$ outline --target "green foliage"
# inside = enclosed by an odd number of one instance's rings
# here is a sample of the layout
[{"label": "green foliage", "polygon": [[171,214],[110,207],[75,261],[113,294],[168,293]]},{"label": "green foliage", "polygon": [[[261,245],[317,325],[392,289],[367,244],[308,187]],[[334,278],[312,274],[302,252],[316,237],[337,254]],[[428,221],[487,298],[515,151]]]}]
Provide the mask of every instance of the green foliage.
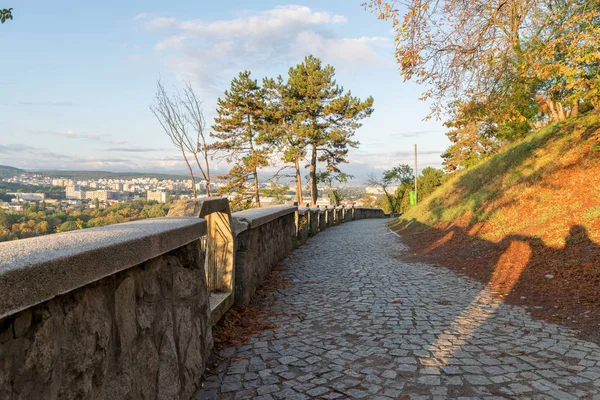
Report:
[{"label": "green foliage", "polygon": [[[381,206],[384,211],[395,213],[401,211],[401,205],[406,187],[410,186],[412,181],[414,183],[413,177],[414,173],[412,168],[406,164],[402,164],[389,170],[384,171],[381,178],[379,178],[372,176],[368,179],[367,183],[371,186],[377,187],[383,189],[384,195],[381,201]],[[395,184],[400,184],[395,194],[389,190],[389,187]]]},{"label": "green foliage", "polygon": [[14,192],[21,193],[44,193],[47,198],[54,199],[65,199],[65,192],[63,187],[57,186],[48,186],[26,185],[19,183],[12,183],[0,181],[0,201],[4,201],[8,202],[14,198],[14,196],[6,194]]},{"label": "green foliage", "polygon": [[72,220],[68,220],[70,221],[66,221],[59,226],[56,230],[57,233],[71,231],[79,229],[77,222]]},{"label": "green foliage", "polygon": [[288,195],[288,188],[286,185],[282,185],[274,183],[270,185],[266,188],[261,190],[261,195],[264,196],[273,198],[273,204],[284,204],[286,199]]},{"label": "green foliage", "polygon": [[427,167],[422,170],[418,180],[417,187],[418,194],[419,200],[423,200],[429,196],[441,185],[444,178],[444,173],[441,169],[437,169],[432,167]]},{"label": "green foliage", "polygon": [[326,183],[328,190],[330,199],[331,199],[336,207],[339,206],[342,200],[342,192],[338,189],[334,188],[334,183],[346,183],[348,180],[353,178],[353,176],[345,173],[341,172],[336,173],[328,171],[319,171],[317,174],[317,178],[318,182]]},{"label": "green foliage", "polygon": [[[414,171],[409,165],[403,164],[388,170],[384,171],[381,178],[371,177],[368,181],[369,185],[381,188],[385,195],[380,199],[380,205],[383,210],[387,212],[406,212],[410,207],[409,193],[414,189]],[[419,176],[417,186],[419,200],[423,200],[429,196],[441,185],[444,178],[444,174],[442,170],[430,167],[425,167]],[[395,184],[399,184],[395,192],[391,192],[389,187]]]},{"label": "green foliage", "polygon": [[171,203],[157,203],[153,201],[138,200],[116,203],[103,210],[97,209],[87,209],[80,210],[72,207],[65,210],[52,211],[45,205],[26,205],[23,213],[0,211],[0,241],[20,239],[47,234],[95,227],[130,221],[145,218],[152,218],[166,216]]},{"label": "green foliage", "polygon": [[7,8],[9,9],[0,9],[0,23],[4,24],[6,20],[12,20],[13,18],[12,11],[13,9],[11,8]]}]

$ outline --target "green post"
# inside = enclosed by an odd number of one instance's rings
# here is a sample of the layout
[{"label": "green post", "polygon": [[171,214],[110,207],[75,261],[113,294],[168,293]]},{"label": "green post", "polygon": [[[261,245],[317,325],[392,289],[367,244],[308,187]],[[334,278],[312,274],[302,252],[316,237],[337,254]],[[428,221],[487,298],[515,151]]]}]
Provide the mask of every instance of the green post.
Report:
[{"label": "green post", "polygon": [[410,191],[410,204],[411,206],[415,206],[416,204],[416,195],[415,191]]}]

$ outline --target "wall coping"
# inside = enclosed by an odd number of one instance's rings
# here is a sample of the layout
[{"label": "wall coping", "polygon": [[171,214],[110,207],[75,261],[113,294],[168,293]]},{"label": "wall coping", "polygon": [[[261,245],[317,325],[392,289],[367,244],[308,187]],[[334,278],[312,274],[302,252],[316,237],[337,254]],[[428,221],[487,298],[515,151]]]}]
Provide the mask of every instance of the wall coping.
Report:
[{"label": "wall coping", "polygon": [[311,210],[310,208],[306,207],[298,207],[298,213],[303,216],[308,214]]},{"label": "wall coping", "polygon": [[260,208],[253,208],[233,213],[232,217],[235,221],[235,232],[238,234],[246,230],[255,228],[265,224],[285,215],[293,214],[298,210],[298,206],[279,205],[275,206]]},{"label": "wall coping", "polygon": [[211,213],[219,212],[223,212],[230,215],[230,207],[228,199],[223,197],[203,197],[205,198],[200,198],[188,200],[183,200],[175,202],[169,211],[168,216],[184,216],[204,218]]},{"label": "wall coping", "polygon": [[206,234],[206,223],[204,219],[185,217],[162,217],[56,234],[8,242],[0,243],[0,318],[10,315],[118,272],[139,264],[187,244]]}]

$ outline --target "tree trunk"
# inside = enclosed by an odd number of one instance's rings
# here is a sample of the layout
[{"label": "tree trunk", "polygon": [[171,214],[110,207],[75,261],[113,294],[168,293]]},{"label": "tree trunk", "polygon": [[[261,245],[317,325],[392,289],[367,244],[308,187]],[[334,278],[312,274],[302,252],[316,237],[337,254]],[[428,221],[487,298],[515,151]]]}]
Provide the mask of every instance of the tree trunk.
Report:
[{"label": "tree trunk", "polygon": [[559,121],[563,121],[566,119],[563,106],[561,102],[557,102],[556,105]]},{"label": "tree trunk", "polygon": [[301,179],[300,165],[300,161],[298,158],[295,160],[296,180],[296,194],[298,205],[299,207],[303,206],[302,186]]},{"label": "tree trunk", "polygon": [[577,117],[579,112],[579,104],[577,101],[573,106],[571,110],[571,116],[573,117]]},{"label": "tree trunk", "polygon": [[546,97],[545,101],[551,113],[552,120],[555,122],[558,122],[559,120],[558,113],[557,113],[555,105],[553,101],[550,97]]},{"label": "tree trunk", "polygon": [[207,171],[208,172],[205,172],[201,165],[197,155],[197,153],[193,153],[197,164],[202,175],[206,181],[206,193],[207,197],[210,197],[210,179],[208,167],[208,162],[205,156],[205,164]]},{"label": "tree trunk", "polygon": [[312,148],[311,159],[309,170],[309,174],[311,193],[311,206],[315,206],[318,198],[317,178],[316,174],[317,162],[317,146],[313,144]]},{"label": "tree trunk", "polygon": [[206,168],[206,174],[205,178],[207,183],[206,185],[206,189],[207,197],[211,197],[211,192],[210,185],[211,187],[210,168],[207,154],[205,153],[204,152],[204,156]]},{"label": "tree trunk", "polygon": [[250,153],[252,161],[254,165],[252,172],[254,180],[254,192],[256,203],[257,208],[260,208],[260,203],[259,186],[257,170],[256,166],[255,153],[254,145],[253,140],[252,121],[250,115],[251,114],[247,114],[248,126],[249,132],[248,139],[250,149]]},{"label": "tree trunk", "polygon": [[185,161],[189,170],[191,179],[192,181],[193,194],[194,198],[197,198],[197,194],[196,187],[195,179],[193,173],[193,171],[183,148],[181,148],[182,154]]},{"label": "tree trunk", "polygon": [[256,168],[255,168],[253,172],[254,180],[254,186],[256,203],[258,208],[262,207],[261,206],[260,201],[259,191],[259,187],[258,176]]}]

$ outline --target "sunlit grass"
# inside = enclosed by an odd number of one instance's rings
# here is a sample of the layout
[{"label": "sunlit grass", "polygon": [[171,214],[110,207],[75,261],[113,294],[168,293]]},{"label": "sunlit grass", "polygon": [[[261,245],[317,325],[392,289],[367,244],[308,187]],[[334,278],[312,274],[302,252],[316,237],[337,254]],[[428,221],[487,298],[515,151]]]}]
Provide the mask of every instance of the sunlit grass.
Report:
[{"label": "sunlit grass", "polygon": [[[482,237],[493,240],[528,229],[533,231],[528,234],[547,238],[554,246],[560,241],[556,231],[564,232],[569,227],[565,220],[581,214],[581,221],[588,225],[600,217],[600,207],[596,206],[586,209],[588,202],[600,197],[600,193],[593,194],[592,187],[600,188],[600,159],[595,155],[589,142],[590,137],[594,138],[600,125],[600,115],[589,114],[556,124],[549,125],[519,142],[512,144],[499,153],[468,170],[457,172],[434,194],[402,216],[401,220],[408,221],[414,219],[429,226],[460,223],[474,232],[482,231]],[[471,229],[475,225],[480,226],[484,229]]]}]

